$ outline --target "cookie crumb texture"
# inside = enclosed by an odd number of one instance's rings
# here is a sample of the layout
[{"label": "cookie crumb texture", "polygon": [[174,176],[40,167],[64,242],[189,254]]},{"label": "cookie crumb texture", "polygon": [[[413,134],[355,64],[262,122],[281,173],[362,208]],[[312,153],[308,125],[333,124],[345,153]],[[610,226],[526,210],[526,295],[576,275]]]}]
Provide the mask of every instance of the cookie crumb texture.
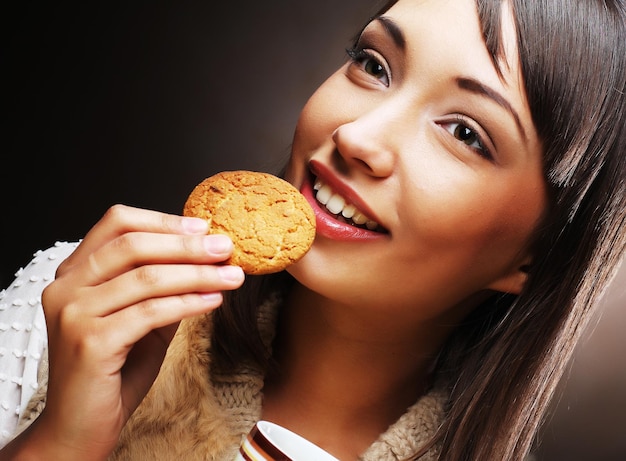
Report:
[{"label": "cookie crumb texture", "polygon": [[245,273],[257,275],[281,271],[298,260],[308,251],[315,237],[315,217],[312,209],[302,194],[292,185],[286,181],[267,173],[240,170],[221,172],[204,180],[193,189],[184,206],[183,215],[201,217],[208,221],[211,234],[225,234],[230,236],[234,244],[234,251],[229,263],[241,266]]}]

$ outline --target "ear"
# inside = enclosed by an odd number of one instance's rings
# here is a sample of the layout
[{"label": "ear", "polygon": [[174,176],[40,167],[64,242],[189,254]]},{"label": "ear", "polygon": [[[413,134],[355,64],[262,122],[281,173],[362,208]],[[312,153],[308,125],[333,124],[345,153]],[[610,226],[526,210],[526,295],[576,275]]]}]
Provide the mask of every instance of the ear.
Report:
[{"label": "ear", "polygon": [[510,272],[495,280],[487,287],[491,290],[516,295],[520,293],[525,285],[528,277],[528,273],[530,266],[530,260],[524,262]]}]

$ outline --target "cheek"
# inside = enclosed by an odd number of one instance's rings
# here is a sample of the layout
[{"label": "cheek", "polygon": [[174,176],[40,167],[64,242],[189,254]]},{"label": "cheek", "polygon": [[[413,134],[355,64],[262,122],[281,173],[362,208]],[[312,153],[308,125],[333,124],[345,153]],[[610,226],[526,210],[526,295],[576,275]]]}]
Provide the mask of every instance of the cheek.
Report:
[{"label": "cheek", "polygon": [[452,181],[449,177],[445,183],[435,184],[436,180],[412,193],[415,199],[402,205],[406,216],[410,216],[402,239],[413,242],[417,253],[431,255],[432,263],[438,266],[455,265],[460,269],[477,268],[482,273],[496,274],[517,263],[539,221],[545,206],[544,190],[533,176],[502,176],[477,177],[475,181]]},{"label": "cheek", "polygon": [[316,148],[328,141],[334,132],[340,125],[349,121],[351,112],[347,99],[342,101],[341,96],[346,94],[346,89],[341,87],[341,80],[345,78],[339,70],[338,72],[325,81],[309,99],[300,113],[294,136],[294,149],[311,150]]}]

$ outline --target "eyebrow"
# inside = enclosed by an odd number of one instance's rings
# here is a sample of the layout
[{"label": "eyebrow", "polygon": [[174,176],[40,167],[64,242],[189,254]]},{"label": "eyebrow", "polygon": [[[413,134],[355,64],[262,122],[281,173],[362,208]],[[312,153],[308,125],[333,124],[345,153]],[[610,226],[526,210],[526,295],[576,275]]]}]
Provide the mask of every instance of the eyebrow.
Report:
[{"label": "eyebrow", "polygon": [[378,21],[383,27],[387,33],[392,39],[396,46],[402,50],[405,50],[406,46],[406,39],[403,32],[397,24],[391,19],[387,17],[383,16],[379,16],[373,19]]},{"label": "eyebrow", "polygon": [[527,136],[521,123],[519,115],[507,99],[502,96],[502,95],[492,88],[475,79],[467,77],[459,77],[455,80],[460,88],[488,98],[495,102],[509,112],[514,119],[518,129],[524,140],[527,140]]}]

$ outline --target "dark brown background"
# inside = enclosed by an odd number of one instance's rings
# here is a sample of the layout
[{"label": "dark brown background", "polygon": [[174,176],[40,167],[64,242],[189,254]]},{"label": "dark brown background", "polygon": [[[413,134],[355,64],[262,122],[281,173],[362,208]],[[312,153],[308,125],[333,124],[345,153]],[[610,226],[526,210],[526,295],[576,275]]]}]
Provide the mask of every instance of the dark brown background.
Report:
[{"label": "dark brown background", "polygon": [[[46,247],[58,240],[74,240],[81,237],[111,204],[118,202],[176,213],[180,211],[188,193],[202,178],[225,169],[256,169],[274,172],[286,157],[298,112],[312,91],[344,60],[344,48],[375,8],[376,0],[284,0],[217,2],[206,0],[168,2],[128,2],[114,1],[77,4],[58,2],[21,2],[0,14],[2,23],[1,62],[3,126],[1,179],[2,223],[0,287],[8,286],[16,269],[27,263],[36,249]],[[581,347],[554,417],[546,427],[544,441],[536,458],[542,460],[626,460],[626,369],[624,365],[626,316],[623,312],[626,277],[624,269],[607,297],[603,316]]]}]

